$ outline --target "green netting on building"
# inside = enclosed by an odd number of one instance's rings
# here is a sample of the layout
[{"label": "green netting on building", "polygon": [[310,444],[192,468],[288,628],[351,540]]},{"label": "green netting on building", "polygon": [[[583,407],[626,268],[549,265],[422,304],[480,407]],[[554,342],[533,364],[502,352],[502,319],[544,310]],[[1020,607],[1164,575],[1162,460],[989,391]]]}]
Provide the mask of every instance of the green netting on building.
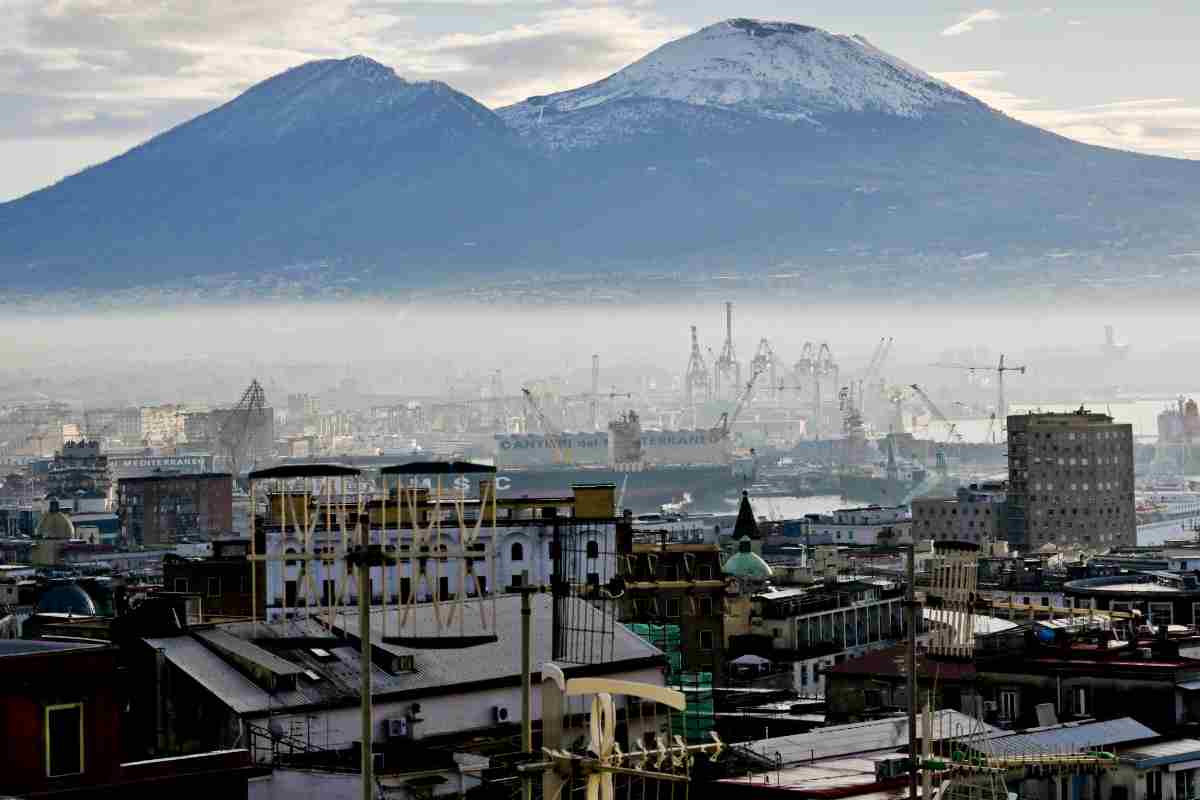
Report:
[{"label": "green netting on building", "polygon": [[638,623],[632,623],[627,626],[637,635],[666,654],[670,674],[678,673],[682,668],[682,656],[680,646],[681,640],[680,629],[678,625],[662,625]]},{"label": "green netting on building", "polygon": [[690,741],[709,741],[714,725],[714,710],[711,672],[682,672],[681,635],[679,625],[662,625],[638,623],[632,623],[627,626],[638,636],[665,653],[669,666],[667,685],[685,694],[687,705],[685,712],[671,711],[671,735],[679,735]]},{"label": "green netting on building", "polygon": [[680,691],[685,695],[687,704],[684,713],[676,712],[671,715],[672,735],[679,735],[690,741],[708,741],[715,725],[714,710],[714,700],[711,672],[681,672],[670,675],[670,688]]}]

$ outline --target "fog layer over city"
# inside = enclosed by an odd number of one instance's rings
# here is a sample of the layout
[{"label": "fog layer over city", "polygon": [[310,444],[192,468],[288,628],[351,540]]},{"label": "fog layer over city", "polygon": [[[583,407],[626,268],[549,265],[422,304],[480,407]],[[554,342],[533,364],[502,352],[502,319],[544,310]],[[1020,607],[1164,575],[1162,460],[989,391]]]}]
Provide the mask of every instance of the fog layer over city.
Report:
[{"label": "fog layer over city", "polygon": [[[689,325],[697,325],[701,350],[719,352],[725,337],[722,297],[642,307],[343,303],[204,307],[95,313],[13,314],[0,319],[6,401],[42,394],[83,406],[170,402],[231,404],[250,379],[257,376],[271,394],[322,392],[350,385],[361,395],[478,397],[478,389],[499,369],[504,391],[515,394],[524,383],[556,376],[586,392],[594,353],[601,357],[601,389],[625,392],[668,387],[682,375],[689,351]],[[822,301],[775,303],[758,298],[734,299],[733,340],[739,360],[747,363],[765,337],[782,363],[793,364],[805,342],[827,342],[845,378],[864,368],[881,337],[895,339],[885,373],[888,383],[906,386],[915,382],[946,392],[965,382],[961,373],[932,366],[936,363],[993,363],[1003,352],[1011,364],[1025,364],[1029,372],[1007,379],[1010,402],[1100,402],[1132,397],[1167,397],[1191,391],[1195,382],[1184,368],[1200,350],[1200,339],[1184,311],[1042,304],[1017,306],[983,305],[943,297],[937,308],[922,303],[866,306]],[[1105,325],[1113,330],[1117,350],[1105,349]]]}]

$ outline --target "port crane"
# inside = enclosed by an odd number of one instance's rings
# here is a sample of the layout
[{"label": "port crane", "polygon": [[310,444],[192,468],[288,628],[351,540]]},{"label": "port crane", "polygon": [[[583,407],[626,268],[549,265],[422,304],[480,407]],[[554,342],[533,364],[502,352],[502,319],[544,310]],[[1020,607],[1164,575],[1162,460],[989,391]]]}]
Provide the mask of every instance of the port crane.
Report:
[{"label": "port crane", "polygon": [[261,420],[266,408],[265,392],[257,379],[253,379],[234,408],[229,412],[219,432],[218,439],[220,449],[230,465],[235,481],[240,477],[240,471],[245,459],[253,457],[253,440],[255,436],[255,425]]},{"label": "port crane", "polygon": [[762,371],[755,368],[743,389],[732,412],[723,412],[720,417],[716,426],[712,429],[717,435],[719,441],[723,440],[729,436],[731,427],[748,404],[753,393],[754,386]]},{"label": "port crane", "polygon": [[726,334],[721,353],[714,362],[714,391],[719,397],[727,385],[731,389],[739,383],[741,374],[740,365],[737,359],[732,337],[733,302],[725,302]]},{"label": "port crane", "polygon": [[556,427],[551,424],[534,397],[532,392],[527,387],[522,387],[522,392],[528,406],[538,420],[541,426],[546,439],[552,449],[554,462],[558,464],[565,464],[569,463],[567,452],[562,448],[561,443],[562,434]]},{"label": "port crane", "polygon": [[943,368],[967,370],[972,374],[979,372],[995,372],[997,376],[997,400],[996,413],[1004,423],[1007,419],[1007,406],[1004,389],[1004,373],[1009,372],[1016,372],[1023,375],[1027,372],[1024,365],[1016,366],[1005,364],[1005,354],[1000,354],[998,366],[992,366],[972,364],[942,363],[937,363],[932,366]]},{"label": "port crane", "polygon": [[779,361],[773,348],[765,337],[760,340],[756,353],[751,361],[751,371],[765,372],[769,373],[769,384],[771,388],[771,393],[775,396],[771,399],[777,399],[782,392],[782,386],[777,373],[777,369]]},{"label": "port crane", "polygon": [[711,383],[710,374],[698,341],[697,327],[693,325],[690,329],[691,339],[691,348],[684,379],[684,405],[692,408],[696,403],[708,401],[711,396]]}]

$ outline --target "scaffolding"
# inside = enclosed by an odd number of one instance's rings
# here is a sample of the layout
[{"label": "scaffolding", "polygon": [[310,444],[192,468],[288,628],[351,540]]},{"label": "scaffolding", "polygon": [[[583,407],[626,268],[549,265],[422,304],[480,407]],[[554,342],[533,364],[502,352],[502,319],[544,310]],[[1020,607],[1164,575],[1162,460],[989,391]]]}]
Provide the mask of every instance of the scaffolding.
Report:
[{"label": "scaffolding", "polygon": [[687,742],[710,741],[715,726],[714,697],[711,672],[677,672],[669,676],[669,687],[681,692],[685,696],[687,703],[683,711],[671,715],[671,732],[673,736],[682,736]]},{"label": "scaffolding", "polygon": [[631,623],[627,626],[638,636],[664,653],[668,663],[667,686],[684,694],[687,700],[686,709],[670,716],[670,731],[673,736],[681,736],[688,742],[709,741],[715,726],[712,672],[683,672],[680,625],[662,624]]},{"label": "scaffolding", "polygon": [[627,626],[641,638],[663,652],[666,656],[668,664],[669,675],[675,675],[682,671],[682,660],[680,626],[671,624],[657,624],[631,623]]}]

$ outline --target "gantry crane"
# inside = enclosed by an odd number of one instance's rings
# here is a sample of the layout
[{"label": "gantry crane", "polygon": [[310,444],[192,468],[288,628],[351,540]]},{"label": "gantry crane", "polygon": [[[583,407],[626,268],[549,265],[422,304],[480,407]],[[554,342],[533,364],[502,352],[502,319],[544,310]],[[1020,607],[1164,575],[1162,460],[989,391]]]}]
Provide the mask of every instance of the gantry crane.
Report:
[{"label": "gantry crane", "polygon": [[740,381],[740,365],[737,360],[732,338],[732,324],[733,302],[725,302],[726,334],[721,353],[714,363],[714,390],[719,398],[723,390],[727,387],[731,388],[737,386]]},{"label": "gantry crane", "polygon": [[691,408],[698,402],[707,401],[711,396],[711,384],[710,375],[698,341],[697,328],[694,324],[690,327],[691,337],[691,348],[689,358],[684,377],[684,405]]},{"label": "gantry crane", "polygon": [[756,352],[751,362],[751,369],[760,373],[766,372],[769,376],[769,384],[772,396],[771,400],[777,399],[781,392],[779,388],[780,383],[777,374],[778,359],[770,343],[766,338],[761,338]]}]

